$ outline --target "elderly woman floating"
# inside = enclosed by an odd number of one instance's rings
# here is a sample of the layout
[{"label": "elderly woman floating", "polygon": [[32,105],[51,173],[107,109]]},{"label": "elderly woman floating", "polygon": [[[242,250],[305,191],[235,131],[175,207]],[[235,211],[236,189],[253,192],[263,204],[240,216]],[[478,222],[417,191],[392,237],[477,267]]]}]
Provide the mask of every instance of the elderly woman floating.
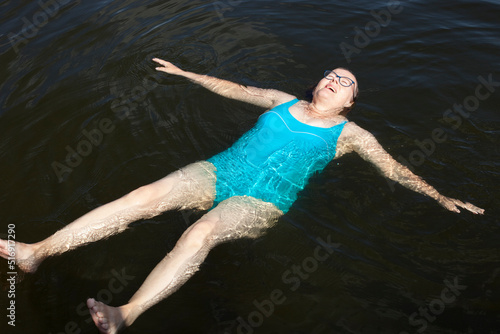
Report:
[{"label": "elderly woman floating", "polygon": [[[459,206],[476,214],[483,214],[484,210],[469,203],[446,197],[391,157],[381,146],[372,134],[346,119],[358,95],[358,82],[352,73],[342,67],[326,72],[313,91],[312,102],[302,101],[291,95],[277,90],[248,87],[216,78],[184,71],[169,62],[159,59],[152,59],[162,66],[155,68],[166,73],[182,76],[222,96],[250,103],[269,110],[260,116],[255,126],[225,151],[205,161],[193,163],[153,183],[140,188],[83,216],[43,241],[33,244],[16,243],[16,258],[19,269],[33,273],[44,259],[121,232],[133,221],[150,218],[168,210],[196,209],[209,211],[185,231],[173,249],[156,267],[126,305],[112,307],[91,299],[87,300],[87,305],[95,323],[101,333],[115,333],[125,326],[129,326],[147,309],[169,296],[183,285],[198,269],[211,249],[220,243],[244,237],[256,238],[276,222],[279,217],[287,212],[312,175],[323,170],[330,161],[351,152],[356,152],[364,159],[374,164],[382,175],[412,190],[428,196],[450,211],[459,212]],[[8,258],[7,241],[0,240],[0,256]]]}]

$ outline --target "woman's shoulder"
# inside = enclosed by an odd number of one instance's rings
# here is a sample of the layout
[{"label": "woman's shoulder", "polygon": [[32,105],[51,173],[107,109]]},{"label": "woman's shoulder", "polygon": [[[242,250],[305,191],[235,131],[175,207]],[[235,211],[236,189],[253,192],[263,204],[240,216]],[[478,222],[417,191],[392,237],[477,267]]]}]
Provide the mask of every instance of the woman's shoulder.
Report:
[{"label": "woman's shoulder", "polygon": [[364,141],[371,142],[373,135],[368,131],[359,126],[355,122],[349,121],[344,125],[344,127],[338,139],[337,144],[337,152],[336,159],[346,153],[349,153],[353,151],[355,146],[360,142]]},{"label": "woman's shoulder", "polygon": [[270,109],[289,102],[297,100],[298,101],[297,97],[293,95],[280,91],[276,91],[274,96],[273,103]]},{"label": "woman's shoulder", "polygon": [[369,132],[356,124],[355,122],[351,121],[347,121],[344,126],[342,134],[346,137],[352,137],[363,136],[369,134]]}]

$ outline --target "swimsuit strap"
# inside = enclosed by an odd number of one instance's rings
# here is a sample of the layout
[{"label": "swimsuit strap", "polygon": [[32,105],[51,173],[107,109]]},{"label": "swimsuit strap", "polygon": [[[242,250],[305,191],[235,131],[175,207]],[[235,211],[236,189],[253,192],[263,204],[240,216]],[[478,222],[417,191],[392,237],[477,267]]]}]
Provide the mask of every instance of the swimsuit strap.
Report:
[{"label": "swimsuit strap", "polygon": [[292,100],[284,103],[280,105],[276,106],[278,107],[282,106],[283,107],[288,108],[294,105],[299,102],[299,99],[296,98]]}]

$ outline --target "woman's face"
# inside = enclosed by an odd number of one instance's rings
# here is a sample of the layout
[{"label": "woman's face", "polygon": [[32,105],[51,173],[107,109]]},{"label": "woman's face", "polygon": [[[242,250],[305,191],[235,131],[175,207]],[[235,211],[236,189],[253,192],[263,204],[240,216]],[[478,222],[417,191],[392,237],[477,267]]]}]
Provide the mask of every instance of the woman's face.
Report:
[{"label": "woman's face", "polygon": [[[317,85],[313,92],[313,100],[319,100],[335,108],[340,108],[349,107],[353,104],[357,89],[357,81],[354,75],[350,72],[342,68],[337,68],[325,78],[322,79]],[[350,87],[345,86],[350,84]]]}]

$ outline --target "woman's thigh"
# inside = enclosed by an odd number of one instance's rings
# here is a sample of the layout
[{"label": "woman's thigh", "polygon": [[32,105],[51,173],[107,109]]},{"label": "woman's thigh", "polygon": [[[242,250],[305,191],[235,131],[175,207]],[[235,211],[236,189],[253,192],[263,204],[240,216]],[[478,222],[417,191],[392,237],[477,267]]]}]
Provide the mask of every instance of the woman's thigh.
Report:
[{"label": "woman's thigh", "polygon": [[220,243],[241,238],[257,238],[263,234],[276,223],[279,217],[284,213],[273,204],[248,196],[235,196],[227,199],[218,204],[217,206],[202,217],[199,221],[207,221],[213,223],[213,228],[208,238],[209,243],[213,246]]},{"label": "woman's thigh", "polygon": [[215,168],[211,163],[204,161],[194,163],[190,164],[149,185],[142,187],[130,194],[134,197],[141,198],[149,198],[145,201],[151,203],[147,206],[154,206],[157,211],[165,211],[175,209],[191,209],[206,210],[212,207],[215,197],[215,185],[216,181]]}]

